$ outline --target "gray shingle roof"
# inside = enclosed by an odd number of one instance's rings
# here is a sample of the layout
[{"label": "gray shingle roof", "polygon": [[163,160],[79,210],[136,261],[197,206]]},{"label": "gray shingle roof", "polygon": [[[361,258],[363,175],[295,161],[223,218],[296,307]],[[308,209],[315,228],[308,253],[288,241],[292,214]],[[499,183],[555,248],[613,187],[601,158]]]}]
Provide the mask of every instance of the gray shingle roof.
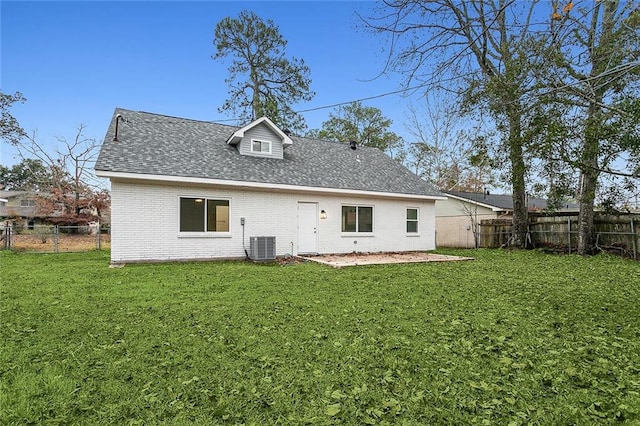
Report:
[{"label": "gray shingle roof", "polygon": [[[285,150],[283,159],[262,158],[240,155],[236,147],[225,143],[238,127],[116,108],[95,167],[97,171],[174,176],[297,186],[382,192],[428,196],[443,196],[440,192],[376,148],[360,147],[354,151],[346,144],[302,137],[290,136],[294,143]],[[123,115],[118,126],[118,141],[114,143],[115,117],[119,114]]]},{"label": "gray shingle roof", "polygon": [[[458,197],[499,208],[508,211],[513,211],[513,199],[511,194],[489,194],[472,192],[452,191],[445,191],[445,195],[449,194]],[[528,197],[527,202],[529,210],[543,210],[547,209],[547,202],[545,199],[533,197]],[[562,205],[566,208],[576,208],[578,205],[571,203],[565,203]]]}]

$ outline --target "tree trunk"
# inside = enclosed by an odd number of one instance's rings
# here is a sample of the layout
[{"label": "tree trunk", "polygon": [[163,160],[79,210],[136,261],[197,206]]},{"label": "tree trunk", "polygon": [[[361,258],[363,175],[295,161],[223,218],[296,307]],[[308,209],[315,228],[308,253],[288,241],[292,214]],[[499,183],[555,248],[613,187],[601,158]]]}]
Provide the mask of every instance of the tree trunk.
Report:
[{"label": "tree trunk", "polygon": [[579,254],[584,255],[594,254],[596,252],[594,231],[593,224],[595,197],[599,175],[598,168],[598,155],[600,148],[598,130],[600,121],[597,117],[600,112],[600,108],[593,104],[589,108],[588,114],[589,118],[586,127],[580,165],[579,217],[578,224],[578,245],[577,250]]},{"label": "tree trunk", "polygon": [[[604,121],[602,114],[602,104],[611,81],[607,81],[594,87],[590,83],[588,86],[591,91],[592,98],[589,103],[583,138],[583,147],[580,160],[580,179],[578,234],[578,254],[587,255],[596,253],[595,238],[593,224],[595,198],[599,175],[598,158],[600,150],[601,131]],[[614,27],[614,16],[619,3],[618,1],[601,2],[597,8],[603,7],[603,14],[601,28],[598,41],[597,19],[598,13],[594,11],[589,38],[590,42],[589,49],[591,64],[590,78],[595,81],[606,72],[609,63],[612,59],[608,50],[612,48],[611,43]]]},{"label": "tree trunk", "polygon": [[582,170],[580,180],[580,193],[579,208],[578,231],[578,245],[577,250],[578,254],[585,255],[594,254],[596,250],[593,224],[594,218],[594,204],[597,182],[597,173],[592,170]]},{"label": "tree trunk", "polygon": [[509,133],[509,152],[512,180],[513,217],[511,247],[525,248],[527,244],[528,222],[528,214],[526,202],[525,177],[525,166],[523,156],[523,145],[521,129],[520,114],[519,112],[514,111],[509,113],[509,120],[510,124]]}]

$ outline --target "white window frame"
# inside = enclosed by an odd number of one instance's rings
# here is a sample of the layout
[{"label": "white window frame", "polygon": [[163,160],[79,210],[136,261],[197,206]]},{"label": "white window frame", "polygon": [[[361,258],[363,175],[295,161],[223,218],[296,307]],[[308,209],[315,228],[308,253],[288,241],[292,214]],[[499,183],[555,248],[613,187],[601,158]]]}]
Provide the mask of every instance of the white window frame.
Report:
[{"label": "white window frame", "polygon": [[[420,232],[420,210],[418,207],[408,206],[405,209],[405,231],[408,236],[418,236]],[[416,228],[417,230],[415,232],[407,230],[407,226],[410,221],[416,223]],[[416,219],[409,219],[408,214],[409,210],[415,210],[416,212]]]},{"label": "white window frame", "polygon": [[[340,231],[343,236],[373,236],[375,231],[375,205],[347,204],[342,204],[340,211],[341,214],[340,219]],[[356,231],[342,231],[342,212],[344,207],[356,207]],[[371,212],[372,216],[371,220],[372,222],[372,231],[361,231],[358,229],[359,225],[359,208],[371,208]]]},{"label": "white window frame", "polygon": [[[178,238],[231,238],[231,223],[232,201],[229,197],[206,196],[192,195],[178,195],[177,210],[177,222]],[[205,205],[204,224],[203,231],[180,231],[181,211],[181,199],[202,199]],[[207,231],[207,201],[228,201],[228,210],[229,231]]]},{"label": "white window frame", "polygon": [[[251,139],[250,148],[250,152],[256,154],[261,154],[263,155],[268,154],[272,154],[272,149],[273,145],[271,141],[264,140],[260,139]],[[255,141],[260,143],[262,148],[262,144],[268,144],[269,149],[267,150],[269,151],[265,151],[259,150],[261,151],[255,151],[254,149],[254,145]]]}]

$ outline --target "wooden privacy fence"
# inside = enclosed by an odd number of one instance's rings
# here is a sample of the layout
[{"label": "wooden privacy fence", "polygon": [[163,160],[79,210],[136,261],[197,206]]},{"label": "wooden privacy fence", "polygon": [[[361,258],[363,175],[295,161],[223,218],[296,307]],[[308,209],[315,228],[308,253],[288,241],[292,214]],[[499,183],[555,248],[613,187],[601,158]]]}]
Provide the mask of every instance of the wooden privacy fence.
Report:
[{"label": "wooden privacy fence", "polygon": [[[596,245],[599,249],[620,254],[638,260],[640,247],[640,215],[631,214],[621,215],[613,215],[597,214],[594,218],[594,227],[596,238]],[[528,242],[532,247],[542,247],[570,253],[576,250],[578,234],[578,215],[543,216],[543,215],[529,215]],[[479,226],[479,247],[497,248],[507,245],[511,236],[511,219],[491,219],[482,221]]]}]

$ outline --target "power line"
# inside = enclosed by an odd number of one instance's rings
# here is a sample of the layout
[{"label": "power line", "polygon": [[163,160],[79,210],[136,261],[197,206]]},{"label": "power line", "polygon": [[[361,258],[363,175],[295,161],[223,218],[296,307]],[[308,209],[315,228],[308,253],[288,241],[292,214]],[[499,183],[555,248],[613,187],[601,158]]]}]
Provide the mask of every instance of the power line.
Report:
[{"label": "power line", "polygon": [[336,107],[349,104],[356,102],[360,102],[375,99],[392,95],[400,93],[417,89],[423,86],[423,84],[415,86],[406,88],[384,93],[367,97],[357,99],[349,101],[342,102],[329,105],[311,108],[295,111],[297,113],[302,113],[314,111]]},{"label": "power line", "polygon": [[[435,83],[437,78],[443,71],[434,71],[427,80],[415,85],[387,92],[346,101],[315,107],[298,110],[294,112],[299,114],[343,106],[357,102],[361,102],[399,94],[417,90]],[[483,36],[490,31],[493,25],[502,13],[518,0],[511,0],[497,10],[494,17],[484,29],[478,34],[462,49],[453,56],[449,61],[450,63],[454,62],[462,56],[475,43]],[[550,92],[558,91],[563,89],[580,85],[620,71],[628,71],[624,68],[632,69],[639,65],[637,60],[629,63],[620,65],[595,76],[589,76],[585,79],[568,83],[560,87],[552,88]],[[437,82],[442,83],[457,80],[465,76],[460,75],[444,79],[440,78]],[[216,120],[216,122],[224,122],[239,121],[238,117],[232,119]],[[537,23],[532,23],[531,27]]]},{"label": "power line", "polygon": [[[417,85],[397,90],[376,95],[355,100],[356,101],[343,102],[325,106],[312,108],[296,111],[296,113],[301,113],[336,107],[349,104],[354,102],[358,102],[375,99],[418,89],[434,83],[437,75],[435,72],[428,80]],[[497,12],[489,24],[484,28],[482,32],[475,37],[471,42],[467,44],[465,48],[461,50],[451,59],[448,61],[451,63],[455,62],[461,56],[475,43],[484,35],[488,32],[499,17],[512,4],[517,0],[511,0],[511,1],[503,5]],[[448,79],[440,80],[440,82],[451,81],[460,78],[459,76]]]}]

